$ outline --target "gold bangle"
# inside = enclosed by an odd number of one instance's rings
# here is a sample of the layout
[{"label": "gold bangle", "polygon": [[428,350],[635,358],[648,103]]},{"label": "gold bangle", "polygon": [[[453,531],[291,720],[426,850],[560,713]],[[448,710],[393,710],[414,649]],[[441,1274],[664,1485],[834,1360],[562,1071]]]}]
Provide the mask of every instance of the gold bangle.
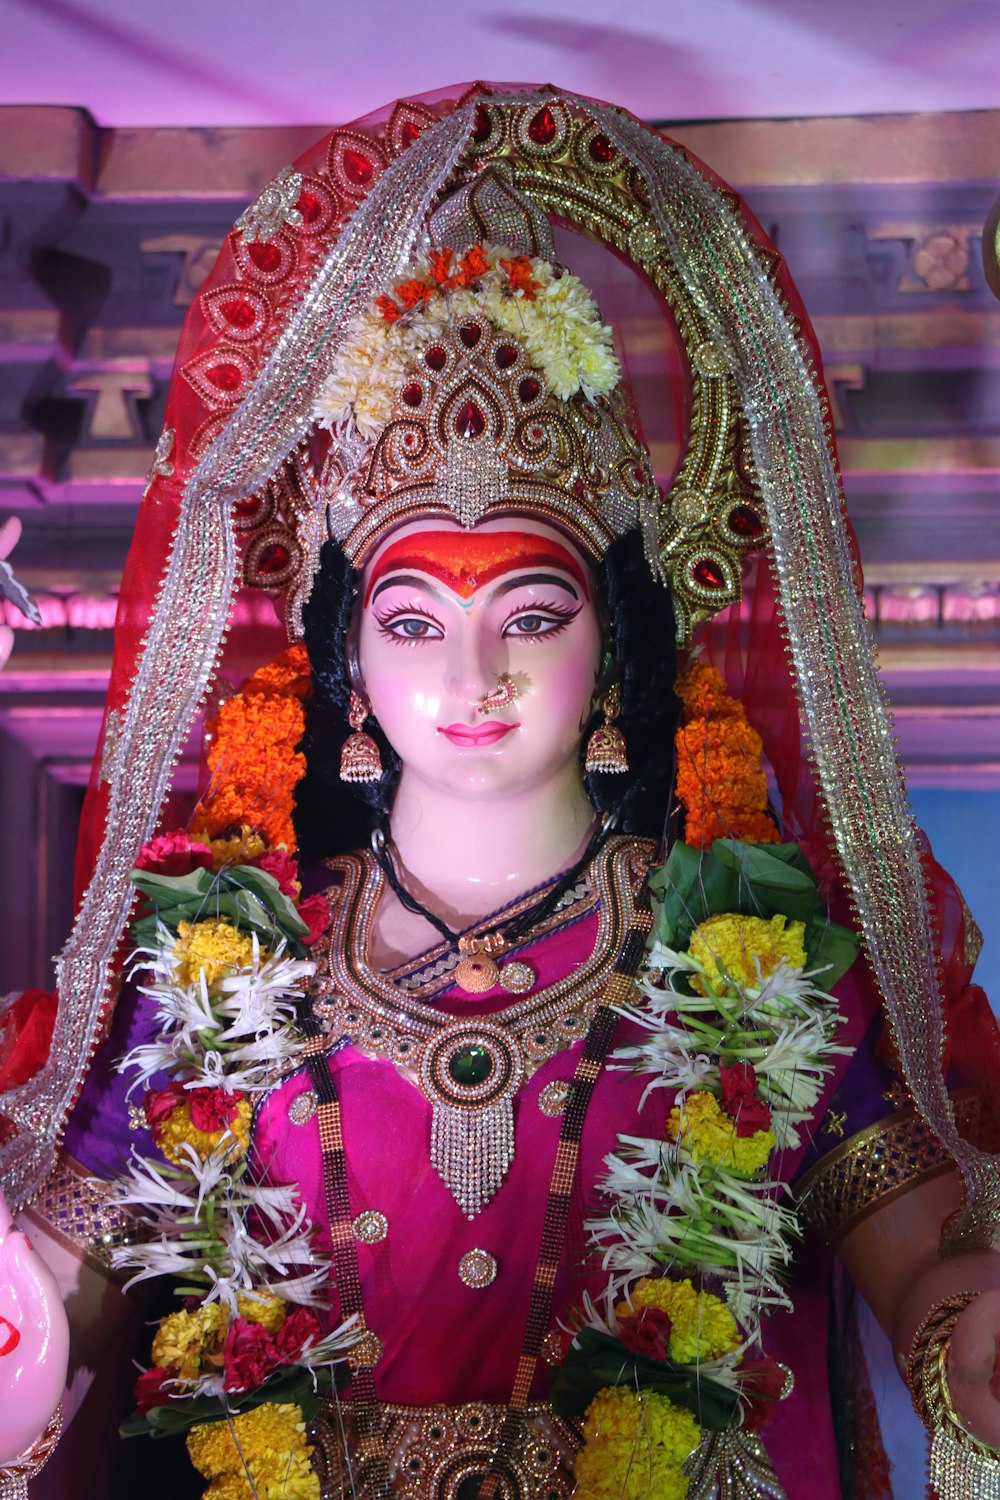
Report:
[{"label": "gold bangle", "polygon": [[977,1292],[962,1292],[933,1305],[915,1333],[907,1364],[907,1382],[916,1410],[928,1431],[930,1441],[929,1480],[932,1492],[941,1500],[1000,1500],[1000,1451],[974,1436],[963,1423],[954,1407],[947,1379],[947,1367],[952,1335],[961,1313],[976,1299]]}]

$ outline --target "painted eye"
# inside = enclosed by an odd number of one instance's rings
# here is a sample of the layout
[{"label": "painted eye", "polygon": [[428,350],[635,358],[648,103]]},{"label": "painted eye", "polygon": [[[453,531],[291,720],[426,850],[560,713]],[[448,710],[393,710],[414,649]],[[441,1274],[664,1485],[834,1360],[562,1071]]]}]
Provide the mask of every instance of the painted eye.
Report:
[{"label": "painted eye", "polygon": [[390,627],[393,632],[404,639],[413,640],[432,638],[439,638],[441,633],[430,621],[417,617],[411,617],[398,620]]},{"label": "painted eye", "polygon": [[531,612],[516,615],[505,624],[503,632],[504,636],[539,637],[548,635],[562,630],[575,616],[576,610],[564,615],[561,611],[554,614]]}]

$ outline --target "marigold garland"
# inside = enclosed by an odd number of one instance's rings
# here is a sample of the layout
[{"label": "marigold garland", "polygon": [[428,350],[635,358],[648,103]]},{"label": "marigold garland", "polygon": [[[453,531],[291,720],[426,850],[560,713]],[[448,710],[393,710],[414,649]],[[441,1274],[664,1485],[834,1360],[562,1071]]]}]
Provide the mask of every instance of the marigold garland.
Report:
[{"label": "marigold garland", "polygon": [[225,920],[206,920],[193,923],[181,921],[178,926],[178,936],[172,949],[175,959],[175,976],[179,984],[198,986],[203,975],[206,984],[211,985],[251,965],[253,960],[253,939]]},{"label": "marigold garland", "polygon": [[204,1303],[194,1311],[183,1309],[168,1315],[161,1320],[152,1344],[152,1362],[178,1379],[193,1381],[197,1379],[206,1360],[220,1353],[228,1324],[228,1316],[224,1307],[218,1302]]},{"label": "marigold garland", "polygon": [[692,1364],[716,1358],[735,1351],[741,1342],[733,1314],[721,1299],[710,1293],[697,1290],[689,1278],[676,1279],[665,1277],[641,1277],[629,1291],[630,1300],[617,1303],[615,1314],[619,1322],[637,1316],[645,1309],[654,1309],[666,1313],[672,1321],[668,1357],[677,1364]]},{"label": "marigold garland", "polygon": [[269,1402],[233,1417],[229,1421],[196,1425],[187,1435],[187,1449],[195,1469],[211,1482],[204,1493],[204,1500],[320,1500],[320,1482],[310,1463],[312,1448],[308,1443],[305,1424],[298,1405]]},{"label": "marigold garland", "polygon": [[688,1480],[681,1466],[700,1441],[700,1429],[691,1414],[674,1406],[669,1399],[656,1393],[639,1393],[622,1385],[601,1390],[589,1405],[583,1424],[585,1445],[576,1458],[576,1500],[682,1500],[688,1490]]},{"label": "marigold garland", "polygon": [[670,1137],[681,1145],[695,1161],[728,1168],[745,1177],[752,1177],[765,1166],[777,1141],[772,1129],[758,1130],[749,1136],[740,1137],[735,1120],[722,1109],[717,1098],[707,1091],[694,1091],[685,1097],[682,1104],[673,1107],[667,1127]]},{"label": "marigold garland", "polygon": [[[769,920],[732,913],[720,913],[705,920],[694,929],[688,947],[689,955],[704,967],[708,973],[691,975],[691,986],[700,994],[706,995],[710,987],[721,994],[728,986],[727,981],[743,988],[755,987],[772,976],[782,961],[794,968],[806,969],[805,924],[778,914]],[[715,970],[720,981],[715,986],[710,977]]]},{"label": "marigold garland", "polygon": [[255,672],[234,697],[223,703],[206,727],[211,741],[207,759],[213,778],[212,787],[196,818],[196,833],[211,842],[221,836],[245,839],[244,828],[259,835],[266,845],[293,853],[297,847],[292,818],[295,790],[306,769],[305,757],[296,750],[305,729],[304,703],[311,689],[307,652],[302,645],[294,645],[278,658]]},{"label": "marigold garland", "polygon": [[183,1148],[191,1147],[203,1162],[224,1142],[227,1135],[232,1136],[231,1147],[226,1159],[231,1162],[246,1155],[249,1145],[249,1137],[252,1109],[248,1100],[241,1099],[234,1105],[234,1117],[227,1126],[210,1132],[198,1128],[192,1121],[190,1104],[186,1102],[178,1105],[158,1126],[155,1132],[156,1144],[166,1157],[177,1166],[189,1161]]},{"label": "marigold garland", "polygon": [[677,733],[677,795],[686,812],[684,841],[691,846],[705,848],[717,838],[731,838],[758,843],[778,843],[779,833],[767,811],[767,783],[761,764],[763,746],[760,735],[747,722],[742,704],[731,696],[720,673],[714,668],[698,662],[677,679],[676,690],[684,706],[684,721]]}]

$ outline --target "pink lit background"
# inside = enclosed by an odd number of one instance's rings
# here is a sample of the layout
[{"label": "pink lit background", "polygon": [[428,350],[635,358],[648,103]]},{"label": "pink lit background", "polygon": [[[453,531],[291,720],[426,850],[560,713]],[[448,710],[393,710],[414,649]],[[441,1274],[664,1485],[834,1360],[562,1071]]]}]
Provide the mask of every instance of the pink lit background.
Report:
[{"label": "pink lit background", "polygon": [[[49,957],[69,922],[68,874],[80,793],[97,730],[121,556],[161,411],[172,341],[200,275],[197,245],[217,239],[278,162],[174,202],[156,181],[121,202],[100,190],[100,164],[108,150],[146,149],[160,126],[163,151],[224,148],[258,126],[262,153],[275,148],[273,127],[294,127],[295,148],[392,98],[471,78],[543,80],[620,103],[679,134],[703,128],[694,148],[726,175],[704,142],[719,140],[735,162],[751,162],[746,140],[782,140],[795,156],[795,172],[765,158],[734,180],[784,253],[815,318],[834,391],[850,507],[856,518],[916,812],[987,932],[999,904],[1000,812],[1000,309],[983,281],[978,239],[1000,175],[1000,16],[995,0],[639,0],[507,0],[506,4],[428,0],[242,0],[0,0],[0,244],[0,519],[18,513],[26,530],[12,561],[40,601],[42,629],[32,632],[0,605],[18,637],[0,686],[0,820],[8,852],[0,940],[1,988],[50,983]],[[923,1438],[872,1334],[898,1500],[919,1496]],[[96,187],[59,184],[38,164],[44,132],[76,124],[89,144]],[[836,117],[886,116],[881,171],[821,151]],[[984,983],[1000,996],[1000,961],[992,938],[980,962]],[[60,112],[28,116],[14,107],[41,105]],[[754,122],[789,121],[781,137]]]}]

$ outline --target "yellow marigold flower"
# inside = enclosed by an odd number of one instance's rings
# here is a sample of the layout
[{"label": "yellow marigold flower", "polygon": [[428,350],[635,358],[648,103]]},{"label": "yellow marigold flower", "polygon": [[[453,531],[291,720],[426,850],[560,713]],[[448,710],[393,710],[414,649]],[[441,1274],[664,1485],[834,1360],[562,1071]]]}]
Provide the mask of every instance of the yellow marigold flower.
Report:
[{"label": "yellow marigold flower", "polygon": [[[174,944],[173,951],[176,961],[174,972],[177,983],[196,985],[202,972],[208,985],[253,965],[253,944],[250,936],[239,932],[231,923],[221,920],[206,920],[191,924],[182,920],[178,925],[178,937]],[[261,948],[262,961],[267,955],[267,950]]]},{"label": "yellow marigold flower", "polygon": [[237,1114],[226,1129],[210,1132],[203,1131],[192,1124],[190,1104],[186,1102],[180,1104],[160,1124],[156,1133],[156,1143],[169,1160],[179,1165],[191,1160],[181,1149],[183,1145],[191,1146],[202,1161],[208,1159],[228,1134],[230,1146],[226,1153],[227,1158],[242,1158],[248,1150],[252,1108],[249,1100],[243,1099],[236,1104]]},{"label": "yellow marigold flower", "polygon": [[670,1359],[678,1364],[693,1364],[720,1357],[739,1348],[740,1338],[734,1317],[724,1302],[710,1293],[697,1291],[690,1279],[641,1278],[631,1289],[631,1302],[620,1302],[614,1311],[619,1321],[650,1307],[667,1313],[671,1320]]},{"label": "yellow marigold flower", "polygon": [[703,994],[729,988],[734,983],[745,988],[759,985],[755,960],[759,962],[761,979],[768,980],[783,959],[792,967],[805,968],[807,960],[804,943],[804,923],[790,920],[777,914],[769,920],[755,917],[724,913],[709,918],[694,928],[687,952],[706,970],[705,976],[692,975],[692,986]]},{"label": "yellow marigold flower", "polygon": [[212,862],[214,870],[220,870],[233,865],[248,864],[265,853],[267,847],[259,834],[244,823],[240,829],[239,833],[228,837],[224,836],[210,837],[206,834],[205,839],[212,851]]},{"label": "yellow marigold flower", "polygon": [[674,1406],[667,1398],[655,1393],[640,1393],[621,1385],[598,1392],[588,1408],[583,1425],[585,1443],[575,1462],[576,1500],[682,1500],[688,1489],[688,1480],[680,1466],[700,1441],[701,1433],[691,1413]]},{"label": "yellow marigold flower", "polygon": [[751,1177],[765,1165],[776,1143],[776,1137],[772,1129],[760,1130],[742,1138],[737,1135],[735,1120],[724,1112],[715,1096],[705,1090],[687,1094],[682,1104],[672,1109],[668,1125],[670,1137],[684,1146],[695,1160],[731,1169],[743,1176]]},{"label": "yellow marigold flower", "polygon": [[287,1305],[284,1300],[269,1290],[262,1288],[250,1293],[238,1293],[237,1298],[237,1315],[246,1321],[259,1324],[266,1328],[268,1332],[275,1333],[283,1326],[287,1315]]},{"label": "yellow marigold flower", "polygon": [[211,1481],[203,1500],[320,1500],[319,1480],[308,1461],[313,1450],[306,1440],[306,1429],[300,1408],[295,1404],[269,1402],[233,1417],[230,1422],[199,1424],[190,1429],[186,1439],[189,1458],[202,1476]]},{"label": "yellow marigold flower", "polygon": [[184,1380],[196,1380],[201,1373],[204,1360],[220,1350],[228,1327],[228,1319],[225,1309],[216,1302],[201,1306],[195,1311],[180,1310],[167,1316],[161,1321],[152,1345],[152,1361],[157,1366]]}]

